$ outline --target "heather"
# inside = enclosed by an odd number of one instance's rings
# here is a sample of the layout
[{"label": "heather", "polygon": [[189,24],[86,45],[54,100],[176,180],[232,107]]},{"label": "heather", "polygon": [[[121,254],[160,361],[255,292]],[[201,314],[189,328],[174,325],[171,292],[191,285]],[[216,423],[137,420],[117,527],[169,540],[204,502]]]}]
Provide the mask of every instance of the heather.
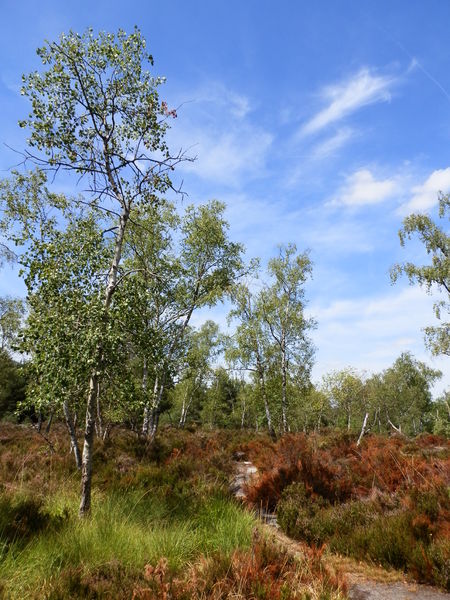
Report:
[{"label": "heather", "polygon": [[449,587],[449,529],[450,506],[448,490],[450,467],[448,441],[440,436],[427,435],[411,440],[399,436],[395,437],[367,436],[359,447],[354,437],[335,433],[331,435],[292,435],[284,437],[276,443],[250,442],[246,448],[261,471],[261,478],[248,490],[248,499],[255,506],[276,512],[279,524],[288,535],[317,547],[326,546],[330,551],[409,572],[416,580]]}]

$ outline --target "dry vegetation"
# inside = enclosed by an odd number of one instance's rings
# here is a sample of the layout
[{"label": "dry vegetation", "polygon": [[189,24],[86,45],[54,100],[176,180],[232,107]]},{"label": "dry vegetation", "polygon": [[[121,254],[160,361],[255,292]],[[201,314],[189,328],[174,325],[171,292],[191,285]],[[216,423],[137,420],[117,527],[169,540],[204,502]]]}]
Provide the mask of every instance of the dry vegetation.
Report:
[{"label": "dry vegetation", "polygon": [[[260,533],[255,518],[229,495],[229,481],[233,467],[232,454],[254,442],[254,434],[225,431],[191,433],[165,429],[152,447],[126,430],[116,430],[107,443],[99,444],[95,457],[96,474],[94,482],[93,512],[89,519],[79,520],[77,513],[79,479],[64,429],[56,424],[46,440],[28,427],[2,424],[0,428],[0,598],[63,599],[83,598],[134,599],[267,599],[338,600],[345,597],[345,584],[325,568],[317,552],[294,558]],[[264,449],[268,443],[264,436],[258,436]]]},{"label": "dry vegetation", "polygon": [[252,441],[246,447],[246,451],[262,473],[258,481],[248,492],[248,499],[255,506],[276,510],[279,524],[288,535],[317,547],[327,546],[331,551],[408,572],[418,580],[448,588],[450,584],[450,549],[449,528],[450,506],[448,493],[449,475],[449,443],[442,437],[426,435],[412,441],[399,437],[367,437],[360,447],[356,447],[355,438],[340,434],[331,436],[305,435],[287,435],[275,444]]},{"label": "dry vegetation", "polygon": [[[288,435],[273,443],[268,436],[245,432],[164,430],[152,446],[126,430],[116,430],[108,441],[99,445],[95,456],[94,507],[92,517],[81,522],[77,515],[79,480],[64,428],[56,424],[46,440],[29,427],[0,424],[0,598],[74,598],[195,599],[344,599],[346,582],[322,557],[330,551],[409,572],[419,580],[447,587],[449,575],[449,502],[448,498],[449,446],[445,439],[430,435],[411,441],[400,438],[367,437],[359,448],[353,438],[342,434]],[[304,542],[304,553],[295,556],[261,534],[255,518],[230,496],[229,483],[233,468],[232,455],[242,451],[260,469],[259,481],[247,492],[251,505],[276,510],[281,528],[290,536]]]}]

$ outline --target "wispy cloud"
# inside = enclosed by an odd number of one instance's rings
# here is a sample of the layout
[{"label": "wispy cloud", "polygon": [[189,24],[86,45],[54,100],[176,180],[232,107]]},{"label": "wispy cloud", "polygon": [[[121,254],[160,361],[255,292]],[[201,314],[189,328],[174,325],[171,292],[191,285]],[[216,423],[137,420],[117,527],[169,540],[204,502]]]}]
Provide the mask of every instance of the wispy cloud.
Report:
[{"label": "wispy cloud", "polygon": [[403,215],[412,212],[424,212],[430,209],[438,203],[438,196],[439,192],[446,193],[450,191],[450,166],[449,168],[434,170],[431,174],[422,184],[412,187],[410,200],[400,206],[399,213]]},{"label": "wispy cloud", "polygon": [[352,139],[357,133],[351,128],[346,127],[341,129],[340,129],[334,134],[314,146],[311,153],[311,158],[314,160],[322,160],[329,157],[334,154]]},{"label": "wispy cloud", "polygon": [[200,87],[192,93],[193,102],[198,104],[209,103],[213,104],[215,107],[219,107],[226,112],[239,119],[245,118],[253,109],[253,105],[248,97],[226,87],[221,82],[210,82]]},{"label": "wispy cloud", "polygon": [[329,125],[340,121],[347,116],[364,106],[379,102],[388,102],[391,98],[390,90],[395,82],[394,78],[386,76],[378,75],[368,68],[364,68],[348,79],[331,86],[326,87],[321,93],[321,97],[326,106],[323,108],[301,127],[297,135],[301,137],[319,132]]},{"label": "wispy cloud", "polygon": [[361,169],[348,176],[344,184],[334,197],[328,204],[331,205],[342,205],[355,208],[370,205],[378,204],[385,201],[393,196],[398,190],[398,183],[395,177],[377,180],[369,169]]},{"label": "wispy cloud", "polygon": [[237,187],[244,181],[263,174],[269,150],[273,140],[273,134],[255,123],[251,116],[253,105],[250,99],[242,94],[226,88],[221,83],[210,83],[190,92],[182,94],[188,99],[180,112],[177,126],[168,133],[168,140],[171,147],[190,147],[190,153],[197,157],[196,162],[183,164],[179,170],[194,174],[201,179],[230,187]]},{"label": "wispy cloud", "polygon": [[228,131],[219,130],[204,131],[200,128],[189,127],[183,134],[184,139],[189,139],[193,141],[192,151],[198,158],[192,163],[186,163],[181,166],[182,170],[187,171],[205,180],[211,181],[232,187],[238,186],[245,178],[250,179],[261,174],[264,169],[268,152],[273,139],[271,134],[248,124],[239,128],[232,126],[228,126]]}]

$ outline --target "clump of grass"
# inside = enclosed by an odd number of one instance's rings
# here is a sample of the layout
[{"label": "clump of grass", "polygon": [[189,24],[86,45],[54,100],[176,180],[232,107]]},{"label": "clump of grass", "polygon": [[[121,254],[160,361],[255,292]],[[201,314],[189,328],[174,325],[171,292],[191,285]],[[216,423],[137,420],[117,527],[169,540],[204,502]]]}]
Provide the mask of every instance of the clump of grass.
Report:
[{"label": "clump of grass", "polygon": [[[112,577],[123,578],[126,571],[129,580],[142,571],[144,565],[149,562],[156,562],[162,556],[167,557],[169,567],[174,573],[203,553],[207,555],[219,551],[227,555],[237,548],[249,547],[254,520],[250,514],[217,491],[215,495],[202,497],[187,505],[179,504],[176,511],[172,511],[162,494],[146,493],[141,490],[130,490],[121,492],[95,493],[93,513],[88,520],[80,521],[76,515],[76,497],[69,495],[66,499],[65,511],[68,516],[63,526],[59,529],[34,531],[34,536],[25,546],[13,541],[8,548],[0,564],[0,579],[10,598],[45,597],[57,585],[62,573],[72,587],[79,585],[82,598],[83,581],[110,578],[105,575],[100,578],[100,571],[110,569]],[[51,508],[59,511],[64,502],[60,496],[58,504],[52,499]],[[62,597],[76,597],[72,593]]]}]

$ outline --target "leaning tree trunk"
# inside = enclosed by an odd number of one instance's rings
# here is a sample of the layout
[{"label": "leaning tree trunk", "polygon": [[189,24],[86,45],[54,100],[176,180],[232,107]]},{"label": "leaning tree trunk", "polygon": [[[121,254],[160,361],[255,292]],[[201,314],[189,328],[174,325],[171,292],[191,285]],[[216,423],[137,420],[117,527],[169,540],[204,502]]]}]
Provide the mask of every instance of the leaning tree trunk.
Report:
[{"label": "leaning tree trunk", "polygon": [[368,419],[369,415],[369,412],[366,412],[365,415],[362,426],[360,434],[356,445],[359,446],[365,433]]},{"label": "leaning tree trunk", "polygon": [[[98,347],[96,355],[96,363],[90,377],[86,413],[85,429],[82,460],[81,498],[79,510],[80,517],[84,517],[90,511],[91,503],[92,468],[93,446],[96,414],[95,413],[99,379],[99,374],[101,367],[103,353],[101,347]],[[104,306],[106,314],[110,307],[117,284],[117,278],[119,266],[121,259],[126,227],[129,217],[129,209],[122,200],[123,209],[120,216],[112,263],[109,271],[105,293]]]}]

